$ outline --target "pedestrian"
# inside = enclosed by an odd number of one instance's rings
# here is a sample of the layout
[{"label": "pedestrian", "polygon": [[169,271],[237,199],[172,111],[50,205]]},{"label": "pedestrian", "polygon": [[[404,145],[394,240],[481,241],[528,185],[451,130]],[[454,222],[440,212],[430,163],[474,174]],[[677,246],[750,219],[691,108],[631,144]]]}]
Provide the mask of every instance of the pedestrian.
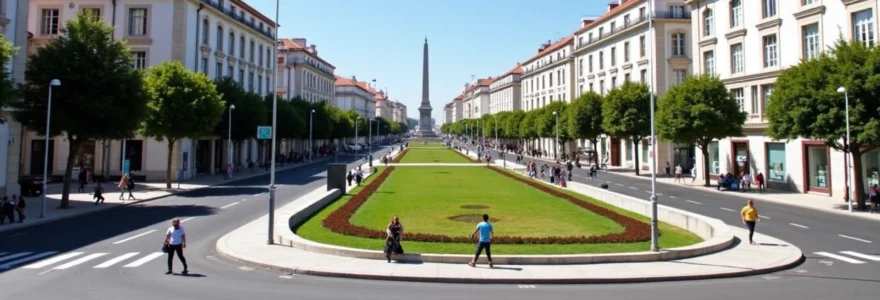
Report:
[{"label": "pedestrian", "polygon": [[681,165],[676,165],[675,170],[675,176],[674,183],[680,181],[683,183],[684,183],[684,179],[682,177],[682,169]]},{"label": "pedestrian", "polygon": [[869,192],[870,198],[872,205],[871,213],[874,213],[880,211],[880,203],[877,202],[880,201],[880,189],[877,184],[873,184],[871,187]]},{"label": "pedestrian", "polygon": [[670,164],[667,160],[666,163],[665,169],[666,177],[670,177]]},{"label": "pedestrian", "polygon": [[12,195],[13,202],[17,202],[15,209],[17,211],[19,223],[23,223],[26,217],[25,213],[26,203],[24,197],[19,197],[15,194]]},{"label": "pedestrian", "polygon": [[760,172],[756,175],[755,180],[755,184],[757,185],[759,192],[761,192],[765,191],[765,180],[764,176],[762,172]]},{"label": "pedestrian", "polygon": [[120,180],[118,184],[118,187],[121,191],[119,198],[119,200],[121,200],[125,201],[124,199],[124,195],[127,189],[128,183],[128,178],[127,180],[128,175],[123,175]]},{"label": "pedestrian", "polygon": [[78,174],[78,178],[79,182],[78,192],[81,193],[85,192],[85,185],[87,184],[88,176],[86,168],[82,168],[79,172]]},{"label": "pedestrian", "polygon": [[388,262],[391,263],[391,254],[403,254],[404,252],[402,247],[400,243],[403,233],[403,225],[399,221],[398,216],[393,216],[391,221],[386,229],[387,236],[386,240],[386,244],[384,250]]},{"label": "pedestrian", "polygon": [[749,243],[753,245],[757,244],[753,241],[753,236],[755,228],[756,222],[760,222],[758,211],[754,206],[753,200],[748,200],[747,205],[742,209],[741,214],[742,222],[748,227],[749,231]]},{"label": "pedestrian", "polygon": [[753,179],[750,173],[744,173],[742,177],[741,191],[745,192],[750,190]]},{"label": "pedestrian", "polygon": [[133,191],[135,188],[135,183],[133,179],[133,176],[129,175],[128,177],[127,175],[127,189],[129,194],[128,199],[131,200],[137,200],[133,195]]},{"label": "pedestrian", "polygon": [[104,202],[105,198],[104,199],[103,194],[104,190],[99,180],[96,185],[94,189],[93,200],[95,200],[95,205],[97,205]]},{"label": "pedestrian", "polygon": [[359,166],[355,174],[355,180],[357,185],[360,186],[361,183],[363,179],[363,175],[364,175],[362,170]]},{"label": "pedestrian", "polygon": [[697,177],[697,169],[696,165],[694,165],[691,170],[691,174],[692,180],[691,184],[693,184],[695,181]]},{"label": "pedestrian", "polygon": [[9,219],[9,223],[12,224],[14,223],[14,205],[10,202],[8,197],[4,196],[0,201],[0,224],[5,224],[5,219]]},{"label": "pedestrian", "polygon": [[481,222],[477,225],[475,231],[471,235],[471,240],[477,239],[477,234],[479,234],[477,248],[474,258],[468,265],[474,267],[483,250],[485,249],[488,262],[490,268],[494,267],[491,257],[491,241],[494,236],[493,226],[489,221],[489,217],[486,213],[482,215],[483,222]]},{"label": "pedestrian", "polygon": [[176,253],[184,267],[182,274],[188,274],[188,266],[182,250],[186,248],[186,236],[185,229],[180,224],[180,220],[176,217],[172,222],[172,226],[168,228],[166,232],[164,244],[168,254],[167,263],[167,270],[166,274],[172,274],[172,264],[175,253]]},{"label": "pedestrian", "polygon": [[350,170],[347,175],[346,178],[349,187],[350,186],[351,186],[352,181],[354,177],[353,173],[354,171],[354,170]]}]

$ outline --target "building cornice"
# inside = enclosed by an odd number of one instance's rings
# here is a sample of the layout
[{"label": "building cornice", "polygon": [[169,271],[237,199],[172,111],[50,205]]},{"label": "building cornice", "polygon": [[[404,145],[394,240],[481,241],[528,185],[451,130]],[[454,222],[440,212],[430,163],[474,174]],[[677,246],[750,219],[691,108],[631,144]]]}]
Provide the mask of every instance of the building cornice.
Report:
[{"label": "building cornice", "polygon": [[780,27],[782,23],[782,19],[777,17],[773,19],[757,24],[756,27],[758,30],[762,30],[769,29],[775,27]]},{"label": "building cornice", "polygon": [[510,82],[494,88],[490,88],[490,94],[495,92],[496,91],[502,90],[510,87],[521,86],[521,81],[515,80]]},{"label": "building cornice", "polygon": [[701,40],[699,43],[699,44],[701,47],[705,47],[717,44],[717,37],[713,37],[706,39]]},{"label": "building cornice", "polygon": [[818,6],[800,11],[793,14],[796,19],[800,20],[808,17],[825,13],[826,7],[823,5],[818,5]]},{"label": "building cornice", "polygon": [[551,68],[552,68],[565,64],[570,63],[573,59],[573,55],[570,55],[566,57],[555,61],[549,64],[543,66],[530,72],[522,74],[520,78],[527,78]]},{"label": "building cornice", "polygon": [[766,79],[775,78],[779,76],[784,70],[775,70],[766,72],[751,74],[741,76],[726,78],[721,80],[725,85],[732,84],[746,83],[748,82]]},{"label": "building cornice", "polygon": [[745,36],[747,32],[745,28],[742,28],[738,29],[732,30],[725,34],[725,36],[728,40],[733,39],[739,37],[743,37]]}]

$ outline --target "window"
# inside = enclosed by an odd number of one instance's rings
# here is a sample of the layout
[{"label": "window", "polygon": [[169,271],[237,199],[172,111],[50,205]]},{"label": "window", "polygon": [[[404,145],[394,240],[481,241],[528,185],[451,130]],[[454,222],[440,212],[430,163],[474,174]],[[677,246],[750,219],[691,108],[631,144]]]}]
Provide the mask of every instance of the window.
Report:
[{"label": "window", "polygon": [[766,109],[769,99],[769,98],[772,93],[774,89],[774,85],[765,85],[761,86],[762,92],[762,97],[761,101],[762,105],[762,115],[766,115]]},{"label": "window", "polygon": [[672,55],[677,56],[685,56],[685,51],[686,47],[685,40],[685,34],[683,33],[676,33],[672,34]]},{"label": "window", "polygon": [[605,37],[604,32],[604,27],[600,27],[599,30],[599,37],[600,39],[604,37]]},{"label": "window", "polygon": [[807,189],[814,188],[818,188],[827,189],[829,186],[828,181],[830,174],[828,174],[828,147],[823,145],[824,146],[809,146],[805,147],[807,153],[805,153],[806,159],[808,183]]},{"label": "window", "polygon": [[578,62],[578,75],[581,76],[583,75],[583,58],[580,58]]},{"label": "window", "polygon": [[233,78],[234,78],[234,67],[230,64],[227,68],[227,72],[226,76]]},{"label": "window", "polygon": [[[229,35],[229,39],[228,43],[229,43],[228,49],[230,57],[234,57],[235,51],[235,36],[233,32],[230,32]],[[228,75],[231,76],[233,75]]]},{"label": "window", "polygon": [[59,9],[42,9],[41,32],[42,35],[54,35],[58,34],[59,28]]},{"label": "window", "polygon": [[681,5],[674,5],[669,7],[670,9],[671,15],[673,18],[680,19],[684,17],[685,15],[685,7]]},{"label": "window", "polygon": [[223,51],[223,27],[221,26],[217,26],[216,39],[216,45],[217,51]]},{"label": "window", "polygon": [[147,8],[134,8],[129,10],[129,27],[128,34],[131,36],[145,36],[147,33]]},{"label": "window", "polygon": [[208,45],[209,43],[209,21],[205,18],[202,22],[202,34],[201,32],[202,37],[201,37],[203,46],[204,45]]},{"label": "window", "polygon": [[260,75],[258,75],[257,78],[257,83],[256,88],[257,86],[257,91],[255,92],[259,93],[259,89],[263,86],[263,77]]},{"label": "window", "polygon": [[625,42],[624,45],[624,62],[629,62],[630,58],[630,46],[629,42]]},{"label": "window", "polygon": [[853,31],[854,35],[853,39],[863,43],[867,46],[873,46],[875,38],[874,37],[874,28],[873,13],[872,9],[865,9],[867,10],[860,11],[853,14]]},{"label": "window", "polygon": [[704,73],[711,75],[715,75],[714,68],[714,51],[707,51],[703,53]]},{"label": "window", "polygon": [[617,79],[616,81],[617,77],[615,76],[614,75],[611,79],[611,88],[613,89],[617,87]]},{"label": "window", "polygon": [[552,89],[553,85],[553,74],[552,71],[549,75],[549,80],[550,86]]},{"label": "window", "polygon": [[241,59],[244,59],[246,54],[245,49],[246,45],[245,40],[245,38],[243,34],[240,36],[239,43],[239,55]]},{"label": "window", "polygon": [[741,26],[742,18],[742,5],[741,0],[730,0],[730,17],[731,15],[730,24],[730,28],[736,28]]},{"label": "window", "polygon": [[640,79],[642,83],[647,83],[647,70],[644,69],[640,71]]},{"label": "window", "polygon": [[614,67],[616,64],[616,47],[612,47],[610,51],[610,66]]},{"label": "window", "polygon": [[751,109],[750,111],[752,115],[758,115],[760,106],[759,97],[758,86],[752,86],[751,89]]},{"label": "window", "polygon": [[272,63],[273,58],[272,57],[272,50],[268,45],[266,48],[266,67],[269,68],[273,68]]},{"label": "window", "polygon": [[202,73],[206,75],[208,74],[208,59],[206,58],[201,58],[201,63]]},{"label": "window", "polygon": [[259,57],[257,63],[259,66],[263,66],[264,60],[264,58],[263,45],[260,45],[258,49]]},{"label": "window", "polygon": [[588,72],[591,73],[593,72],[593,59],[592,55],[589,55],[588,58]]},{"label": "window", "polygon": [[604,53],[600,51],[599,56],[599,70],[603,70],[604,68]]},{"label": "window", "polygon": [[681,84],[685,79],[687,75],[687,73],[686,69],[674,69],[673,72],[674,76],[675,84]]},{"label": "window", "polygon": [[818,0],[801,0],[803,6],[808,5],[816,3],[818,3]]},{"label": "window", "polygon": [[737,88],[739,89],[735,89],[731,90],[731,94],[733,95],[735,100],[737,104],[740,108],[740,111],[745,112],[744,103],[744,90],[741,88]]},{"label": "window", "polygon": [[629,14],[626,14],[624,17],[624,26],[626,27],[630,27],[628,26],[632,23],[630,23],[630,18]]},{"label": "window", "polygon": [[777,49],[776,42],[776,34],[770,35],[764,37],[764,67],[767,68],[774,67],[779,64],[778,59],[778,54],[776,50]]},{"label": "window", "polygon": [[763,4],[762,6],[763,18],[768,18],[776,16],[776,0],[762,0]]},{"label": "window", "polygon": [[255,45],[254,41],[252,41],[250,42],[249,53],[249,61],[252,63],[254,63],[255,53]]},{"label": "window", "polygon": [[712,36],[713,34],[714,18],[714,14],[712,10],[708,9],[704,11],[703,16],[703,20],[704,24],[703,31],[704,36]]},{"label": "window", "polygon": [[731,46],[731,67],[732,73],[743,73],[743,49],[742,44],[736,44]]},{"label": "window", "polygon": [[605,87],[604,80],[600,80],[599,85],[600,90],[600,94],[604,95],[605,93]]},{"label": "window", "polygon": [[592,92],[594,92],[595,91],[593,85],[592,81],[588,86],[589,86],[589,90]]},{"label": "window", "polygon": [[785,169],[785,163],[786,157],[785,144],[781,143],[766,143],[767,153],[767,181],[785,182],[787,177]]},{"label": "window", "polygon": [[639,15],[642,20],[646,19],[646,9],[645,7],[641,7],[639,10]]},{"label": "window", "polygon": [[245,77],[243,68],[242,68],[240,69],[239,70],[239,77],[238,75],[239,81],[239,85],[240,83],[243,87],[245,82]]},{"label": "window", "polygon": [[254,90],[254,74],[253,72],[249,72],[248,77],[248,90],[249,92],[253,92]]},{"label": "window", "polygon": [[803,34],[803,59],[810,59],[818,57],[819,53],[819,32],[818,23],[807,25],[802,28]]},{"label": "window", "polygon": [[643,36],[640,36],[640,57],[644,58],[646,55],[646,38],[643,34]]},{"label": "window", "polygon": [[100,20],[101,16],[101,9],[99,8],[93,8],[89,7],[91,8],[83,8],[82,10],[82,14],[90,17],[94,20]]},{"label": "window", "polygon": [[223,76],[223,65],[221,62],[217,62],[215,66],[215,79],[220,80]]},{"label": "window", "polygon": [[625,75],[624,82],[630,82],[631,80],[631,75],[630,73],[626,73]]},{"label": "window", "polygon": [[649,159],[650,143],[646,142],[647,141],[643,141],[639,143],[642,147],[641,148],[641,155],[642,164],[647,164],[649,163]]},{"label": "window", "polygon": [[560,77],[559,75],[560,80],[560,84],[565,84],[565,69],[563,69],[560,71],[561,73]]},{"label": "window", "polygon": [[134,51],[136,52],[132,52],[133,64],[133,68],[138,69],[136,70],[141,70],[146,68],[146,52],[142,51]]},{"label": "window", "polygon": [[709,173],[711,174],[720,174],[720,161],[719,142],[714,141],[709,143],[708,147]]}]

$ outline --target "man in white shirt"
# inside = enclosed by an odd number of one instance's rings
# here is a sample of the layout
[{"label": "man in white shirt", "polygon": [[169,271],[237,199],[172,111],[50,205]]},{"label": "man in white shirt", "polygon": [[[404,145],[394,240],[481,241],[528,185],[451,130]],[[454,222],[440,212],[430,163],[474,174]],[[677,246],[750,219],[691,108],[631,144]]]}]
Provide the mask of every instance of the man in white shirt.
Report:
[{"label": "man in white shirt", "polygon": [[183,250],[186,246],[186,238],[185,229],[180,224],[180,220],[176,217],[172,222],[172,226],[167,229],[164,243],[167,245],[169,255],[167,260],[168,268],[167,274],[172,274],[172,264],[175,253],[176,252],[184,267],[182,274],[188,274],[188,269],[186,260],[183,254]]}]

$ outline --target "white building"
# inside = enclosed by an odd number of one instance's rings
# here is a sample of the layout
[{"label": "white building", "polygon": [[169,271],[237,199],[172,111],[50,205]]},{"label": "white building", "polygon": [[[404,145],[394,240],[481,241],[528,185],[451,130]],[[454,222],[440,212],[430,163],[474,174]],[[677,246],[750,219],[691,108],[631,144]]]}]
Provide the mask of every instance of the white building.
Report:
[{"label": "white building", "polygon": [[570,101],[574,92],[571,78],[572,70],[573,36],[570,35],[554,43],[548,42],[541,45],[536,55],[522,63],[523,73],[521,77],[522,101],[521,108],[526,111],[537,109],[542,107],[553,101]]},{"label": "white building", "polygon": [[308,45],[306,39],[301,38],[279,40],[278,65],[279,69],[278,76],[278,85],[277,92],[280,97],[287,99],[298,97],[310,102],[316,102],[321,101],[330,103],[336,96],[335,85],[336,79],[334,66],[323,59],[319,56],[316,45]]},{"label": "white building", "polygon": [[[711,144],[709,152],[710,176],[715,179],[718,174],[747,172],[764,174],[769,187],[842,197],[844,193],[843,153],[829,148],[821,141],[799,139],[787,142],[773,140],[763,134],[769,124],[765,114],[766,104],[777,77],[785,68],[798,64],[801,60],[814,58],[821,52],[830,50],[839,36],[876,45],[878,1],[872,0],[766,0],[744,1],[740,0],[708,1],[689,0],[693,31],[700,34],[692,44],[692,50],[699,54],[700,59],[696,60],[693,69],[695,73],[713,73],[719,76],[749,116],[744,127],[745,136],[721,140]],[[855,174],[864,178],[866,184],[877,182],[880,165],[880,150],[874,150],[863,155],[863,174]],[[700,154],[696,160],[702,165],[703,158]]]},{"label": "white building", "polygon": [[[610,90],[619,87],[624,81],[643,82],[649,85],[654,77],[654,91],[659,100],[670,87],[683,81],[691,67],[691,52],[688,46],[691,40],[690,14],[682,0],[655,0],[652,8],[648,0],[627,0],[608,4],[607,12],[595,20],[586,19],[581,21],[581,28],[574,33],[574,69],[577,86],[577,96],[589,90],[604,95]],[[579,141],[579,145],[597,152],[601,161],[607,159],[610,166],[634,167],[636,155],[642,170],[650,170],[650,144],[646,138],[635,145],[624,137],[612,137],[602,136],[597,150],[586,141]],[[679,165],[688,173],[694,162],[695,151],[693,145],[674,145],[662,142],[658,143],[657,160],[658,168],[663,169],[668,161],[672,166]],[[653,36],[649,30],[649,18],[652,13],[655,19]],[[649,49],[653,39],[655,43],[653,49]]]},{"label": "white building", "polygon": [[519,65],[501,75],[492,82],[490,86],[490,109],[489,113],[494,114],[504,111],[511,111],[520,110],[521,100],[521,88],[520,77],[523,72],[521,65]]},{"label": "white building", "polygon": [[467,85],[464,93],[463,94],[463,118],[470,119],[476,119],[485,114],[489,114],[490,100],[490,87],[494,79],[490,77],[485,79],[478,79],[475,84]]},{"label": "white building", "polygon": [[375,109],[377,116],[387,120],[393,120],[393,105],[392,101],[386,98],[384,92],[378,91],[380,92],[374,92],[374,96],[376,101],[376,107]]},{"label": "white building", "polygon": [[361,85],[363,84],[358,82],[356,77],[352,76],[350,79],[339,76],[336,76],[335,87],[336,92],[335,99],[331,104],[343,110],[356,110],[358,114],[367,119],[375,117],[376,107],[376,102],[375,95],[368,89]]},{"label": "white building", "polygon": [[[273,66],[274,22],[241,0],[213,1],[180,0],[174,1],[121,0],[31,0],[29,6],[27,27],[32,36],[27,45],[28,52],[32,53],[58,36],[67,21],[75,18],[79,12],[90,14],[114,26],[116,39],[126,41],[131,48],[134,68],[142,69],[170,60],[180,61],[186,66],[215,78],[230,76],[243,85],[245,89],[264,96],[272,90],[271,81]],[[195,141],[187,139],[176,143],[172,159],[175,171],[182,171],[184,178],[191,178],[199,174],[215,173],[226,164],[227,151],[226,142],[215,136]],[[138,136],[126,142],[125,152],[133,175],[140,180],[164,180],[168,152],[166,143]],[[122,175],[122,141],[105,140],[85,142],[74,163],[77,168],[84,167],[91,169],[95,175],[113,178]],[[44,141],[41,133],[27,132],[23,140],[22,159],[23,175],[42,175]],[[50,174],[63,174],[68,154],[68,144],[62,136],[50,140]],[[233,164],[244,165],[247,161],[260,159],[255,141],[247,141],[233,151]],[[173,180],[177,179],[178,172],[172,172]]]},{"label": "white building", "polygon": [[398,101],[388,101],[392,103],[392,121],[396,122],[400,122],[407,123],[407,109],[406,105]]},{"label": "white building", "polygon": [[443,124],[453,123],[454,106],[454,102],[451,102],[444,105],[444,119]]},{"label": "white building", "polygon": [[[20,0],[18,1],[0,1],[0,33],[9,41],[20,48],[9,63],[4,66],[4,71],[9,73],[14,82],[24,82],[25,65],[27,58],[27,47],[20,46],[27,44],[28,33],[27,29],[29,0]],[[21,166],[23,149],[22,125],[14,120],[5,108],[0,114],[6,121],[0,125],[0,144],[8,145],[8,147],[0,147],[0,192],[0,196],[21,195],[18,179],[22,174]]]},{"label": "white building", "polygon": [[452,103],[452,122],[455,122],[464,118],[464,114],[463,103],[464,94],[461,94],[455,98],[454,99]]}]

